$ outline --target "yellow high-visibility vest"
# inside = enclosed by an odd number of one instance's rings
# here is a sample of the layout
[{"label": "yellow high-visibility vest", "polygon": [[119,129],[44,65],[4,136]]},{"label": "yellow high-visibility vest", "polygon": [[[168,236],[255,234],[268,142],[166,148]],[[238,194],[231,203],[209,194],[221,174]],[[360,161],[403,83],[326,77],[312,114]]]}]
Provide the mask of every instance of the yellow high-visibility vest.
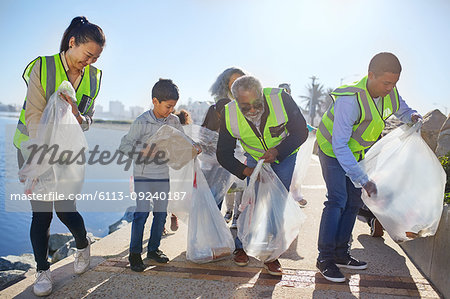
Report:
[{"label": "yellow high-visibility vest", "polygon": [[[24,71],[23,78],[28,86],[30,75],[35,64],[39,59],[41,64],[40,73],[40,79],[44,92],[46,101],[48,101],[50,97],[58,88],[63,81],[69,81],[68,77],[62,62],[61,54],[56,54],[52,56],[42,56],[35,59],[27,65]],[[87,65],[84,70],[80,84],[76,91],[77,104],[79,107],[81,114],[85,114],[91,109],[95,99],[99,93],[102,71],[91,65]],[[25,120],[26,97],[25,99],[14,137],[14,145],[19,149],[22,142],[28,140],[29,136]],[[81,102],[83,107],[79,106]]]},{"label": "yellow high-visibility vest", "polygon": [[349,141],[348,145],[354,156],[357,161],[364,158],[364,151],[372,146],[378,139],[385,127],[385,120],[393,114],[397,112],[399,108],[399,98],[397,90],[395,86],[392,91],[386,97],[382,98],[382,105],[380,111],[371,97],[367,89],[367,76],[360,81],[353,85],[344,85],[334,90],[331,94],[334,102],[323,116],[316,135],[319,147],[325,154],[331,157],[336,157],[332,148],[332,137],[334,118],[334,106],[341,96],[356,96],[360,109],[360,118],[353,126],[353,131]]},{"label": "yellow high-visibility vest", "polygon": [[[225,119],[227,129],[232,136],[239,140],[244,150],[257,160],[270,148],[276,147],[278,145],[289,135],[286,126],[288,120],[288,116],[285,110],[281,94],[284,89],[274,88],[264,88],[263,91],[264,98],[269,108],[269,114],[263,131],[261,136],[257,135],[250,126],[245,117],[240,110],[236,100],[229,103],[225,106]],[[299,148],[296,148],[291,154],[291,155],[297,152]]]}]

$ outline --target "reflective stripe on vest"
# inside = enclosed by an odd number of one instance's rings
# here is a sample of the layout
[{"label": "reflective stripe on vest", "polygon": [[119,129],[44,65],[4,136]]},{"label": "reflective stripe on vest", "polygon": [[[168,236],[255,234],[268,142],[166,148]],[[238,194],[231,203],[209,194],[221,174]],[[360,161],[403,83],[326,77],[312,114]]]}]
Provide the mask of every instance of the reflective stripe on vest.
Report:
[{"label": "reflective stripe on vest", "polygon": [[[69,81],[61,59],[60,53],[52,56],[38,57],[28,64],[22,76],[28,86],[30,75],[33,68],[37,60],[40,59],[40,77],[41,85],[44,91],[46,101],[48,102],[49,98],[58,88],[63,81]],[[97,97],[100,87],[102,71],[88,64],[84,69],[81,81],[76,91],[77,105],[79,105],[84,95],[92,99],[87,107],[82,114],[86,114],[91,109],[95,99]],[[26,127],[25,117],[26,97],[20,115],[14,138],[14,144],[19,150],[21,142],[28,140],[28,131]]]},{"label": "reflective stripe on vest", "polygon": [[[287,129],[285,127],[278,137],[271,137],[270,128],[284,125],[284,127],[289,119],[285,110],[281,95],[282,89],[274,88],[265,88],[263,92],[269,111],[266,123],[261,137],[257,136],[240,110],[237,101],[233,101],[225,106],[225,118],[227,130],[234,138],[239,139],[245,151],[257,159],[263,155],[269,148],[272,148],[280,144],[288,135]],[[291,153],[292,154],[297,152],[298,148]]]},{"label": "reflective stripe on vest", "polygon": [[[333,98],[336,102],[342,96],[356,96],[360,109],[360,118],[353,127],[353,131],[350,139],[348,145],[357,160],[364,157],[364,150],[370,147],[376,142],[385,126],[384,121],[393,114],[399,110],[399,101],[397,89],[394,87],[390,94],[381,100],[381,109],[382,113],[380,113],[369,93],[366,86],[367,82],[367,77],[365,77],[354,86],[343,86],[337,89],[332,92]],[[335,157],[332,147],[332,134],[334,119],[334,103],[323,116],[317,134],[317,138],[319,146],[324,153],[331,157]]]},{"label": "reflective stripe on vest", "polygon": [[228,114],[229,121],[227,121],[227,129],[229,123],[229,128],[228,130],[233,137],[239,139],[244,148],[248,148],[255,151],[263,153],[265,153],[265,150],[259,148],[253,147],[246,143],[241,137],[240,131],[239,130],[238,117],[238,113],[240,113],[240,109],[236,106],[238,106],[236,101],[232,101],[228,107],[228,111],[226,111],[226,114]]}]

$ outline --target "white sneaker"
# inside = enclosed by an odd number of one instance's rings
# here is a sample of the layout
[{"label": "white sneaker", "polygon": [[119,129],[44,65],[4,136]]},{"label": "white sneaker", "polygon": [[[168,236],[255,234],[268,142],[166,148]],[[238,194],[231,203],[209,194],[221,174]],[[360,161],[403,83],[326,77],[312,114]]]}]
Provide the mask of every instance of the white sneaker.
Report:
[{"label": "white sneaker", "polygon": [[33,291],[36,296],[45,296],[49,295],[52,291],[52,281],[50,269],[46,270],[42,270],[36,273],[36,280],[34,283],[33,287]]},{"label": "white sneaker", "polygon": [[74,268],[74,272],[77,274],[81,274],[85,272],[88,268],[90,264],[90,248],[91,242],[88,236],[87,238],[88,242],[88,246],[86,248],[82,249],[77,249],[77,251],[75,254]]}]

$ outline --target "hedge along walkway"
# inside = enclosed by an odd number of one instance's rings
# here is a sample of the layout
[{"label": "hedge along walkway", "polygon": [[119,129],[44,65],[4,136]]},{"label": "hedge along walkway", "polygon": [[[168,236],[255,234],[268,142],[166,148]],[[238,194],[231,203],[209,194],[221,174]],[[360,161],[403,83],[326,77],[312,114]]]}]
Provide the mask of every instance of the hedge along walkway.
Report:
[{"label": "hedge along walkway", "polygon": [[[411,262],[399,246],[388,237],[380,238],[373,238],[368,235],[369,231],[367,224],[357,221],[353,234],[352,254],[357,258],[367,261],[370,267],[366,270],[343,270],[348,282],[340,284],[327,282],[317,271],[315,265],[317,254],[317,237],[323,203],[326,191],[318,163],[315,158],[310,167],[303,191],[308,203],[304,211],[308,217],[298,237],[287,252],[281,256],[280,261],[284,269],[284,275],[280,277],[271,276],[263,269],[261,261],[251,258],[248,267],[238,267],[229,259],[207,264],[199,265],[187,261],[185,256],[187,227],[181,223],[179,230],[164,237],[160,247],[169,257],[171,261],[167,264],[158,264],[145,260],[148,267],[143,273],[137,273],[130,270],[127,261],[131,224],[93,244],[91,269],[80,276],[73,274],[73,257],[67,258],[51,266],[55,282],[54,291],[49,298],[90,298],[94,297],[123,298],[267,298],[406,298],[414,297],[439,298],[438,294]],[[33,273],[29,273],[27,278],[0,292],[0,298],[28,298],[33,297],[31,289],[34,278]],[[149,217],[144,238],[148,241],[151,221]]]}]

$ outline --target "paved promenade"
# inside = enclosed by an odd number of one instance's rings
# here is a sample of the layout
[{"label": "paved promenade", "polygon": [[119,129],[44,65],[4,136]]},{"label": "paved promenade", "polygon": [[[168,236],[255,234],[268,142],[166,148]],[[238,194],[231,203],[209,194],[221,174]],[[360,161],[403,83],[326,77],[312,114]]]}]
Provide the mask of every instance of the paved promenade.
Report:
[{"label": "paved promenade", "polygon": [[[127,259],[131,225],[124,228],[104,238],[92,246],[92,260],[90,270],[81,275],[74,275],[73,270],[73,257],[69,257],[51,266],[54,282],[54,291],[48,298],[235,298],[440,298],[438,294],[416,268],[400,247],[387,236],[380,238],[370,238],[368,225],[357,220],[353,234],[352,255],[369,263],[368,270],[342,270],[347,278],[347,283],[329,283],[316,271],[317,245],[318,229],[326,191],[316,156],[310,164],[303,192],[309,204],[303,210],[308,217],[298,237],[287,252],[281,256],[280,261],[285,273],[282,277],[270,276],[262,267],[262,262],[251,258],[248,267],[237,267],[230,258],[219,262],[200,265],[186,261],[186,245],[187,227],[181,223],[178,231],[163,237],[161,248],[170,258],[169,264],[158,264],[143,260],[148,266],[144,272],[137,273],[130,270]],[[30,272],[27,278],[0,292],[0,298],[34,298],[31,289],[35,274]],[[148,240],[149,226],[143,239]]]}]

